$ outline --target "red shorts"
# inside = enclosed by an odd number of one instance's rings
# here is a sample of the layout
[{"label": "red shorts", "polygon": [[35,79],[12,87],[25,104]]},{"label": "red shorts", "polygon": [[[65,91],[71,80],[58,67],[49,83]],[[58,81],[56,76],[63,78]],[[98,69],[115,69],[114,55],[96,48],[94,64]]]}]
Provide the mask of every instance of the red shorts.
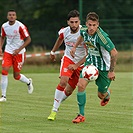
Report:
[{"label": "red shorts", "polygon": [[26,53],[20,54],[18,54],[14,56],[12,54],[5,52],[4,53],[2,63],[2,67],[9,67],[13,66],[13,70],[16,72],[20,72],[22,68],[22,66],[24,62],[24,61],[26,58]]},{"label": "red shorts", "polygon": [[80,70],[81,71],[83,67],[79,67],[75,70],[69,70],[68,67],[70,64],[76,64],[67,57],[65,55],[61,60],[60,75],[61,76],[68,76],[69,78],[69,82],[68,80],[69,85],[73,88],[76,88],[76,84],[77,85],[80,74]]}]

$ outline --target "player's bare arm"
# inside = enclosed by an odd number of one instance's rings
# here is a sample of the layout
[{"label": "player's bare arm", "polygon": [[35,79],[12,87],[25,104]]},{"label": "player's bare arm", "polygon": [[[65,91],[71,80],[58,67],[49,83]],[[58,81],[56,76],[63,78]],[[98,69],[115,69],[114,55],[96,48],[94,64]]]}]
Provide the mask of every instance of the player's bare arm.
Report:
[{"label": "player's bare arm", "polygon": [[13,55],[17,55],[22,49],[29,45],[31,41],[31,37],[30,36],[26,37],[26,38],[23,45],[18,49],[14,50],[14,51]]},{"label": "player's bare arm", "polygon": [[108,76],[110,80],[114,80],[115,79],[115,75],[114,71],[117,59],[117,55],[118,53],[116,49],[115,48],[111,50],[111,62],[110,69],[108,75]]},{"label": "player's bare arm", "polygon": [[86,56],[83,56],[85,57],[78,62],[79,63],[74,64],[70,64],[68,67],[68,69],[73,70],[75,70],[85,62],[86,58]]},{"label": "player's bare arm", "polygon": [[74,59],[76,49],[78,45],[82,43],[83,41],[83,37],[81,36],[79,36],[76,43],[73,47],[70,52],[71,55]]},{"label": "player's bare arm", "polygon": [[59,37],[58,37],[52,50],[51,49],[50,57],[52,61],[56,61],[55,58],[55,51],[62,45],[63,41],[63,39],[62,39]]},{"label": "player's bare arm", "polygon": [[5,39],[5,38],[1,36],[0,39],[0,56],[2,56],[2,49]]}]

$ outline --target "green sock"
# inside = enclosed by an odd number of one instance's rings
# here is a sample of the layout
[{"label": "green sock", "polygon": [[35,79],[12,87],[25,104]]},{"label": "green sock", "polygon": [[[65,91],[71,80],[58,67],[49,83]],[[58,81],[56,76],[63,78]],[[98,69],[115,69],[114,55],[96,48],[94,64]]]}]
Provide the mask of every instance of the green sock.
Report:
[{"label": "green sock", "polygon": [[85,91],[83,92],[78,92],[77,95],[77,99],[79,107],[79,113],[84,116],[84,109],[86,101],[86,92]]}]

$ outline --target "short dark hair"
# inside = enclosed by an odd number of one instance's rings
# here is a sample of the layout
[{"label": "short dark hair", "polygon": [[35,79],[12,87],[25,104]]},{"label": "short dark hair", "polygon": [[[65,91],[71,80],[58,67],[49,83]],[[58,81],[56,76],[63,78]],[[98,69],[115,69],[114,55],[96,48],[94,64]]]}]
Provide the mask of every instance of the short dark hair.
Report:
[{"label": "short dark hair", "polygon": [[99,16],[94,12],[90,12],[87,14],[86,21],[90,20],[95,21],[99,21]]},{"label": "short dark hair", "polygon": [[74,10],[70,11],[67,17],[67,21],[68,20],[72,17],[79,17],[80,15],[78,11],[77,10]]},{"label": "short dark hair", "polygon": [[17,12],[13,9],[9,9],[8,12]]}]

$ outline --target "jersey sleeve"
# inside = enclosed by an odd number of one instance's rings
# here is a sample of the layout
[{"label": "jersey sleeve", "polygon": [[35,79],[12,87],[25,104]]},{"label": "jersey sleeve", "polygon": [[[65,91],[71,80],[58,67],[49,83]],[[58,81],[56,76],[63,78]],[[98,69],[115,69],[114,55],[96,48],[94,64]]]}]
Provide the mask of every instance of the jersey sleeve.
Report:
[{"label": "jersey sleeve", "polygon": [[30,35],[29,34],[27,27],[23,25],[22,24],[19,28],[20,38],[23,40]]},{"label": "jersey sleeve", "polygon": [[63,28],[59,30],[58,35],[59,33],[59,38],[62,39],[64,39],[64,28]]},{"label": "jersey sleeve", "polygon": [[101,44],[106,50],[110,52],[114,47],[115,49],[115,46],[109,37],[107,33],[103,32],[101,32],[98,28],[97,32],[98,36],[98,40],[99,44]]},{"label": "jersey sleeve", "polygon": [[109,37],[106,37],[107,43],[105,46],[105,48],[107,51],[111,51],[114,47],[115,49],[115,46]]}]

